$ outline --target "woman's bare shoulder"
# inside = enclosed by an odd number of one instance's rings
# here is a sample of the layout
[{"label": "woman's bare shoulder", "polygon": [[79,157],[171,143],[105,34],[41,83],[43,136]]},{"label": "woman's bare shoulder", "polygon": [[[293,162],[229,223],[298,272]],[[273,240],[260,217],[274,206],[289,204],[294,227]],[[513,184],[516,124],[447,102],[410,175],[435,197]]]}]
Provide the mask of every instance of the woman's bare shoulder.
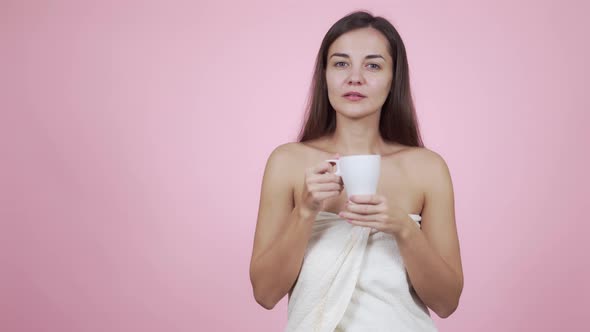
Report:
[{"label": "woman's bare shoulder", "polygon": [[408,147],[402,151],[406,157],[405,159],[409,162],[416,163],[435,162],[443,160],[442,156],[434,150],[424,147]]},{"label": "woman's bare shoulder", "polygon": [[275,155],[279,158],[289,160],[287,161],[296,165],[307,164],[310,160],[314,160],[318,158],[326,157],[322,155],[329,155],[329,152],[323,150],[322,142],[316,141],[309,141],[305,142],[290,142],[279,145],[272,152],[271,156]]},{"label": "woman's bare shoulder", "polygon": [[269,157],[267,164],[273,167],[279,167],[283,169],[283,173],[289,173],[300,168],[310,158],[313,153],[313,149],[306,145],[300,142],[289,142],[281,144],[274,148]]},{"label": "woman's bare shoulder", "polygon": [[291,162],[300,159],[301,157],[309,148],[304,145],[303,143],[299,142],[290,142],[284,143],[279,145],[275,147],[270,156],[276,158],[285,159]]},{"label": "woman's bare shoulder", "polygon": [[421,182],[430,182],[436,178],[445,177],[449,177],[449,170],[446,162],[442,155],[431,149],[424,147],[411,147],[404,151],[404,155],[401,159],[405,167],[411,171],[417,179],[421,179]]},{"label": "woman's bare shoulder", "polygon": [[292,186],[300,182],[300,178],[306,169],[312,165],[317,158],[315,149],[300,142],[289,142],[278,145],[273,150],[268,158],[265,172],[271,180],[269,181],[279,181]]}]

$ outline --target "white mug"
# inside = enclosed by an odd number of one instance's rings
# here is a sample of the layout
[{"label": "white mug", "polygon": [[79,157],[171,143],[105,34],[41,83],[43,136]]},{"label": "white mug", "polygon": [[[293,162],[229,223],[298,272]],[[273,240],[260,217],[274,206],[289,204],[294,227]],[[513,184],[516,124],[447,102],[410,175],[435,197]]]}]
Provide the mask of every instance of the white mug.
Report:
[{"label": "white mug", "polygon": [[344,156],[339,159],[331,159],[326,161],[336,163],[336,171],[334,174],[342,177],[344,185],[348,198],[354,195],[369,195],[376,194],[377,187],[380,174],[381,156],[379,155],[352,155],[348,156]]}]

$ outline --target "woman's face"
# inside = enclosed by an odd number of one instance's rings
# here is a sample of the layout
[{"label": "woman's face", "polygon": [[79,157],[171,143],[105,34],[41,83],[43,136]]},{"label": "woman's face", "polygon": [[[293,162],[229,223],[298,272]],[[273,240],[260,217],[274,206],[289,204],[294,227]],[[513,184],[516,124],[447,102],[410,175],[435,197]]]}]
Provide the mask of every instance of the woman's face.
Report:
[{"label": "woman's face", "polygon": [[388,51],[388,41],[379,31],[372,28],[362,28],[345,33],[335,40],[329,48],[327,61],[326,76],[329,101],[336,112],[351,118],[363,117],[380,111],[390,91],[392,80],[392,58]]}]

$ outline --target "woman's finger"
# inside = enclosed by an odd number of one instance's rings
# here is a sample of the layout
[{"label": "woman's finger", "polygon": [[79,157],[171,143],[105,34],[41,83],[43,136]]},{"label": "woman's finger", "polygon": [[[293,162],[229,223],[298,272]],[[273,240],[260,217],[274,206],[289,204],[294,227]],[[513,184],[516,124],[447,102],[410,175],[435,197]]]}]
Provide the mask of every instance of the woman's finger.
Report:
[{"label": "woman's finger", "polygon": [[340,195],[340,191],[323,191],[319,192],[316,192],[311,195],[316,199],[320,201],[330,198],[339,196]]},{"label": "woman's finger", "polygon": [[331,170],[332,169],[332,165],[328,162],[323,162],[309,169],[310,175],[313,174],[322,174],[327,172]]},{"label": "woman's finger", "polygon": [[343,211],[339,213],[339,216],[345,219],[354,220],[356,220],[362,222],[377,222],[375,215],[364,215],[351,212],[347,211]]},{"label": "woman's finger", "polygon": [[336,183],[313,183],[315,184],[308,185],[308,190],[311,192],[316,192],[335,191],[339,191],[342,189],[340,185]]},{"label": "woman's finger", "polygon": [[359,204],[352,203],[348,203],[346,206],[346,210],[354,213],[366,215],[382,213],[384,212],[384,206],[382,205]]},{"label": "woman's finger", "polygon": [[354,203],[361,204],[371,204],[376,205],[384,202],[384,197],[380,195],[374,194],[376,195],[353,195],[348,199]]},{"label": "woman's finger", "polygon": [[313,175],[307,178],[308,182],[313,183],[329,183],[327,182],[340,183],[341,181],[341,177],[332,173],[324,173],[326,174],[317,175]]}]

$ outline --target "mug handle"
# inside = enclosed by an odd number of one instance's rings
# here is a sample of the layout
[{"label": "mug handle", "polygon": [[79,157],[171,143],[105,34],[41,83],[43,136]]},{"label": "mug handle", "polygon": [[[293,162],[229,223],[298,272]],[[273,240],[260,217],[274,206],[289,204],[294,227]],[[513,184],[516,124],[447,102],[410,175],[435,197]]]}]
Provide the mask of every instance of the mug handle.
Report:
[{"label": "mug handle", "polygon": [[336,164],[336,172],[334,174],[339,176],[341,175],[339,162],[341,161],[337,159],[330,159],[325,161],[330,162],[332,162]]}]

